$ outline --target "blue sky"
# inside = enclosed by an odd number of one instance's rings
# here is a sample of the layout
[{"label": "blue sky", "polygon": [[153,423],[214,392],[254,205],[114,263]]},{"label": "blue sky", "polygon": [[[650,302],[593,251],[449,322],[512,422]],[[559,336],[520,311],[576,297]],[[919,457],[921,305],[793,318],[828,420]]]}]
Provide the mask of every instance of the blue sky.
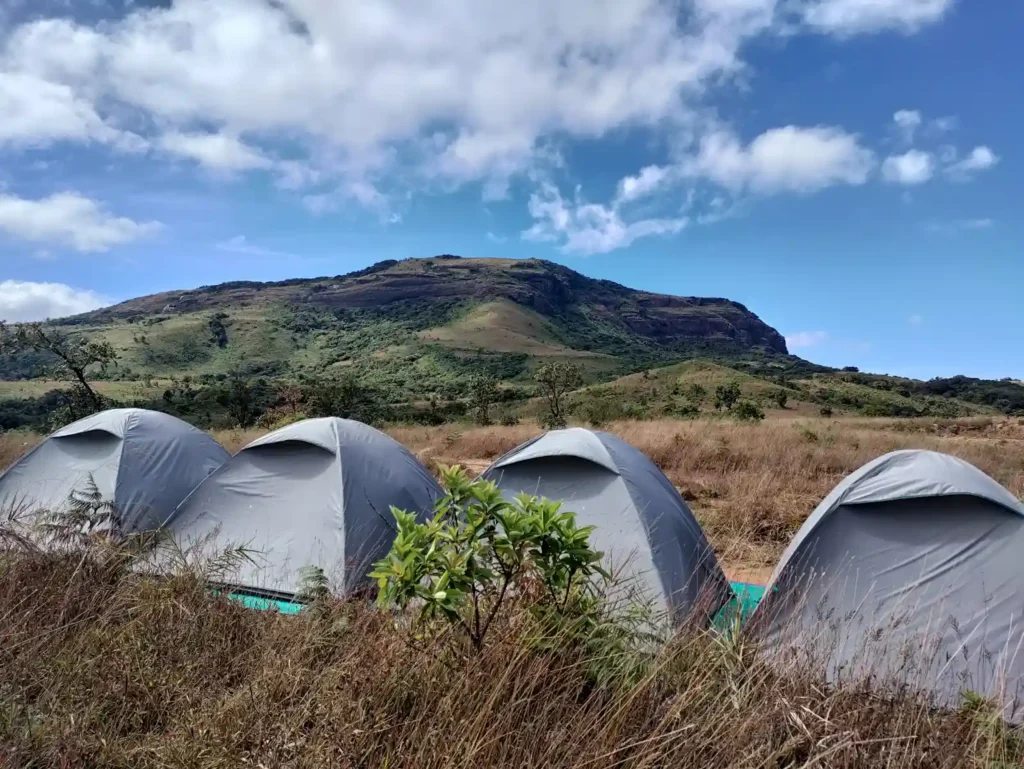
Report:
[{"label": "blue sky", "polygon": [[12,0],[0,10],[0,314],[17,321],[71,313],[142,294],[237,279],[265,280],[345,273],[382,259],[447,253],[555,260],[587,274],[651,291],[738,299],[789,337],[792,351],[814,361],[919,377],[957,374],[1024,378],[1022,289],[1024,84],[1024,3],[953,0],[498,0],[369,1],[270,0]]}]

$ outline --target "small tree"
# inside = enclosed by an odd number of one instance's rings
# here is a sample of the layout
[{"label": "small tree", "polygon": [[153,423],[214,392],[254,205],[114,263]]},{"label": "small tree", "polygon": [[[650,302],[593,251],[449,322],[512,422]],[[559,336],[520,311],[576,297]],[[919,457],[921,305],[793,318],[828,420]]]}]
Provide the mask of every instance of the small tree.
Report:
[{"label": "small tree", "polygon": [[538,369],[534,377],[539,389],[547,404],[547,410],[541,421],[549,430],[566,427],[568,412],[568,395],[583,384],[582,374],[574,363],[563,362],[545,364]]},{"label": "small tree", "polygon": [[236,371],[230,378],[225,388],[218,393],[217,400],[228,412],[234,423],[243,428],[247,428],[253,425],[259,415],[259,410],[257,406],[255,388],[248,378]]},{"label": "small tree", "polygon": [[376,396],[373,390],[361,383],[352,374],[345,374],[336,378],[322,377],[307,381],[303,388],[304,398],[308,406],[308,414],[313,417],[324,417],[333,416],[354,419],[369,423],[377,419],[379,410]]},{"label": "small tree", "polygon": [[788,394],[784,389],[780,389],[773,392],[771,396],[772,401],[781,409],[785,409],[788,402]]},{"label": "small tree", "polygon": [[825,405],[820,408],[820,413],[822,417],[831,418],[833,415],[833,411],[832,407],[828,405]]},{"label": "small tree", "polygon": [[716,387],[715,396],[715,406],[716,410],[731,410],[742,395],[739,384],[735,381],[725,385],[720,385]]},{"label": "small tree", "polygon": [[89,373],[98,370],[104,373],[110,365],[116,365],[117,353],[109,342],[95,342],[82,335],[70,335],[58,328],[36,323],[21,324],[13,327],[0,320],[0,353],[5,357],[12,357],[31,352],[42,353],[53,361],[45,370],[44,375],[48,378],[69,382],[71,386],[64,396],[67,421],[73,421],[106,408],[106,401],[91,385],[88,378]]},{"label": "small tree", "polygon": [[684,395],[691,404],[698,410],[703,404],[707,397],[707,389],[698,383],[692,383],[685,388]]},{"label": "small tree", "polygon": [[573,513],[561,511],[559,503],[520,494],[513,502],[505,502],[495,484],[485,480],[471,481],[463,469],[442,467],[442,481],[448,494],[439,502],[432,521],[420,524],[413,513],[391,508],[399,530],[387,557],[377,562],[371,576],[378,580],[378,604],[403,609],[416,603],[418,626],[428,631],[438,622],[455,629],[478,651],[501,608],[512,595],[533,596],[545,615],[571,616],[577,605],[586,604],[593,575],[607,575],[599,565],[601,554],[590,549],[588,537],[594,527],[577,527]]},{"label": "small tree", "polygon": [[764,419],[765,415],[763,410],[756,404],[750,401],[739,401],[731,411],[733,417],[738,420],[743,421],[760,421]]},{"label": "small tree", "polygon": [[499,398],[498,381],[489,375],[481,375],[473,378],[470,384],[470,405],[474,410],[474,415],[478,425],[491,425],[490,408]]}]

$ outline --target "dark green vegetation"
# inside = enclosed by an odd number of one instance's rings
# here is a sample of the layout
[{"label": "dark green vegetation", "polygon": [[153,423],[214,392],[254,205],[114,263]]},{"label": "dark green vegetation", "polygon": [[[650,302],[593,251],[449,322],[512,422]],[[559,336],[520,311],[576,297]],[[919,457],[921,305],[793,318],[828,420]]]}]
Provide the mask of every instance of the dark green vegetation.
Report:
[{"label": "dark green vegetation", "polygon": [[[643,401],[619,402],[618,410],[693,415],[702,409],[682,392],[689,382],[674,371],[679,362],[698,360],[719,379],[709,390],[706,410],[714,410],[715,386],[736,383],[757,408],[791,409],[814,403],[814,410],[884,416],[950,416],[1024,412],[1024,387],[1017,383],[957,378],[924,382],[828,369],[789,355],[781,335],[740,304],[725,299],[673,297],[638,291],[607,281],[591,279],[562,266],[539,260],[465,259],[445,256],[381,263],[348,275],[271,283],[237,282],[145,297],[57,322],[60,332],[115,351],[117,365],[91,366],[88,377],[111,387],[125,385],[131,392],[108,397],[112,401],[162,408],[204,426],[249,425],[270,412],[274,419],[331,412],[379,421],[441,422],[471,413],[480,421],[500,421],[537,413],[537,374],[556,366],[576,368],[583,384],[633,392],[631,376],[639,372],[667,388],[646,388]],[[53,412],[36,399],[53,388],[40,380],[38,393],[25,394],[26,382],[53,378],[55,356],[24,344],[0,360],[0,419],[0,427],[43,426],[39,416]],[[758,412],[746,404],[738,411],[753,419]]]}]

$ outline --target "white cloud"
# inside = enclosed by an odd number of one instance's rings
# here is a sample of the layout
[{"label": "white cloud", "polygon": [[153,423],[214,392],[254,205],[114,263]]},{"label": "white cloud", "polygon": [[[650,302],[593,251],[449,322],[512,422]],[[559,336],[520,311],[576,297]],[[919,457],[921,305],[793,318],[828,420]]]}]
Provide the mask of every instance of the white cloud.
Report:
[{"label": "white cloud", "polygon": [[908,319],[908,323],[913,327],[919,327],[923,324],[924,320],[923,316],[916,314],[911,314]]},{"label": "white cloud", "polygon": [[977,173],[994,167],[1000,160],[988,146],[978,146],[973,149],[970,154],[961,160],[949,164],[944,171],[953,178],[959,180],[966,180]]},{"label": "white cloud", "polygon": [[212,136],[284,137],[303,146],[319,164],[339,174],[391,171],[398,160],[386,149],[402,148],[405,168],[415,158],[420,174],[453,182],[484,181],[497,197],[510,176],[532,166],[545,136],[600,137],[616,129],[677,123],[692,116],[710,90],[745,70],[741,48],[752,37],[775,34],[794,1],[799,7],[796,15],[817,31],[848,33],[890,26],[915,27],[941,16],[948,0],[706,0],[560,0],[522,0],[516,3],[450,0],[429,7],[396,0],[341,5],[310,0],[179,0],[166,6],[132,8],[123,18],[92,26],[63,18],[40,19],[15,27],[0,52],[0,72],[50,85],[68,116],[19,129],[26,139],[58,131],[81,139],[103,133],[111,115],[134,114],[169,132],[164,142],[203,162],[238,168],[266,168],[267,148],[214,145]]},{"label": "white cloud", "polygon": [[505,244],[509,239],[505,236],[499,235],[493,232],[489,231],[486,233],[486,237],[490,242],[501,245],[501,244]]},{"label": "white cloud", "polygon": [[[140,149],[149,141],[165,155],[186,157],[215,172],[263,171],[273,175],[279,187],[296,192],[311,210],[324,213],[352,203],[371,209],[386,223],[396,216],[394,202],[420,191],[448,191],[469,182],[480,183],[485,199],[507,198],[514,177],[540,178],[561,164],[559,143],[648,127],[671,139],[674,160],[694,138],[700,147],[696,160],[648,166],[623,179],[610,206],[569,206],[586,220],[594,247],[682,226],[678,215],[627,221],[619,208],[702,177],[738,193],[812,192],[836,184],[862,184],[876,164],[874,154],[841,128],[775,128],[746,144],[704,117],[715,89],[746,80],[750,70],[741,53],[749,40],[794,31],[844,35],[888,29],[910,31],[942,17],[951,0],[559,0],[451,0],[427,5],[398,0],[341,4],[312,0],[176,0],[170,3],[130,5],[124,17],[90,25],[63,16],[22,23],[0,40],[0,74],[10,79],[7,98],[0,84],[0,114],[18,114],[18,120],[0,123],[0,144],[27,146],[66,140]],[[146,134],[145,140],[123,129],[124,125]]]},{"label": "white cloud", "polygon": [[843,36],[890,30],[912,33],[926,25],[941,20],[954,4],[954,0],[802,0],[801,11],[805,23],[821,31]]},{"label": "white cloud", "polygon": [[247,255],[267,257],[289,257],[294,256],[289,253],[266,248],[252,243],[243,235],[238,235],[218,243],[214,246],[219,250],[227,252]]},{"label": "white cloud", "polygon": [[190,134],[173,132],[160,137],[159,146],[166,151],[194,160],[210,170],[224,172],[233,172],[257,169],[266,169],[273,166],[273,162],[259,150],[250,147],[236,137],[222,133]]},{"label": "white cloud", "polygon": [[128,218],[114,216],[102,208],[98,203],[75,192],[63,192],[36,201],[0,193],[0,232],[30,242],[69,247],[81,252],[104,252],[115,246],[126,244],[152,235],[162,227],[158,222],[137,222]]},{"label": "white cloud", "polygon": [[839,184],[858,185],[865,183],[876,162],[873,152],[861,146],[856,136],[833,127],[809,127],[787,126],[766,131],[744,147],[731,132],[720,131],[704,136],[698,155],[685,164],[687,174],[706,178],[733,191],[749,190],[754,193],[769,194],[784,192],[811,192]]},{"label": "white cloud", "polygon": [[902,109],[893,114],[893,119],[900,133],[903,140],[908,144],[913,141],[915,133],[922,123],[922,116],[920,112],[916,110],[910,110]]},{"label": "white cloud", "polygon": [[932,133],[937,134],[943,134],[955,130],[958,124],[958,119],[954,116],[944,116],[946,117],[937,118],[929,122],[929,128]]},{"label": "white cloud", "polygon": [[670,180],[672,175],[672,170],[666,167],[651,165],[645,167],[635,176],[630,176],[622,178],[618,185],[617,199],[622,202],[627,202],[647,196],[657,190]]},{"label": "white cloud", "polygon": [[827,332],[818,330],[820,331],[812,331],[798,332],[785,337],[787,346],[790,350],[817,346],[828,340],[829,336]]},{"label": "white cloud", "polygon": [[78,95],[70,85],[48,81],[30,73],[0,71],[0,141],[0,146],[27,147],[44,147],[60,141],[111,143],[126,152],[145,148],[145,141],[136,135],[117,130],[103,120],[89,100]]},{"label": "white cloud", "polygon": [[287,138],[300,143],[323,164],[340,175],[382,173],[398,162],[387,148],[402,147],[406,169],[415,158],[421,176],[454,181],[487,180],[496,193],[507,176],[529,168],[544,136],[600,137],[615,129],[681,119],[709,87],[743,68],[738,53],[744,39],[768,29],[774,0],[732,0],[725,6],[699,3],[699,12],[684,20],[676,3],[648,0],[570,0],[554,4],[541,0],[508,3],[453,0],[429,8],[397,0],[341,5],[308,0],[179,0],[168,7],[139,9],[116,22],[92,28],[61,18],[22,24],[9,38],[0,71],[26,72],[68,89],[89,104],[137,111],[172,131],[187,134],[200,125],[217,133]]},{"label": "white cloud", "polygon": [[887,157],[882,165],[882,174],[885,181],[909,186],[921,184],[931,179],[935,169],[935,162],[933,156],[929,153],[918,150],[910,150],[904,154]]},{"label": "white cloud", "polygon": [[87,312],[110,304],[112,301],[92,291],[77,289],[62,283],[47,283],[5,280],[0,283],[0,320],[11,322],[22,322],[39,321]]},{"label": "white cloud", "polygon": [[529,211],[536,223],[521,235],[527,240],[559,243],[563,251],[584,254],[605,253],[628,246],[638,239],[658,235],[667,235],[679,233],[688,223],[687,217],[642,219],[630,222],[625,222],[616,207],[583,202],[578,191],[574,201],[567,202],[553,184],[545,182],[530,198]]}]

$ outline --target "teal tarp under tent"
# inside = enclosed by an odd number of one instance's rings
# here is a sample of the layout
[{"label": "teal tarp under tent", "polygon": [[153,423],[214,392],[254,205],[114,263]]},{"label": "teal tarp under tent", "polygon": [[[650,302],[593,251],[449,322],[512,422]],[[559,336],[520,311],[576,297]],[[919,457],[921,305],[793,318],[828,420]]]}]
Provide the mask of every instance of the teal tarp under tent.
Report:
[{"label": "teal tarp under tent", "polygon": [[[732,582],[731,586],[735,596],[720,610],[715,620],[715,625],[720,628],[728,627],[736,622],[738,612],[738,621],[741,625],[757,606],[765,591],[765,586],[736,582]],[[296,614],[301,611],[303,603],[234,592],[229,594],[229,598],[239,602],[249,608],[260,610],[276,610],[283,614]]]},{"label": "teal tarp under tent", "polygon": [[[303,603],[289,600],[244,592],[231,591],[227,593],[227,597],[242,604],[248,608],[264,611],[275,610],[283,614],[298,614],[303,607]],[[225,591],[218,589],[214,589],[211,594],[220,595]]]},{"label": "teal tarp under tent", "polygon": [[715,627],[721,630],[725,630],[731,627],[741,626],[752,613],[765,593],[765,586],[740,582],[731,582],[731,586],[734,596],[717,614],[713,623]]}]

